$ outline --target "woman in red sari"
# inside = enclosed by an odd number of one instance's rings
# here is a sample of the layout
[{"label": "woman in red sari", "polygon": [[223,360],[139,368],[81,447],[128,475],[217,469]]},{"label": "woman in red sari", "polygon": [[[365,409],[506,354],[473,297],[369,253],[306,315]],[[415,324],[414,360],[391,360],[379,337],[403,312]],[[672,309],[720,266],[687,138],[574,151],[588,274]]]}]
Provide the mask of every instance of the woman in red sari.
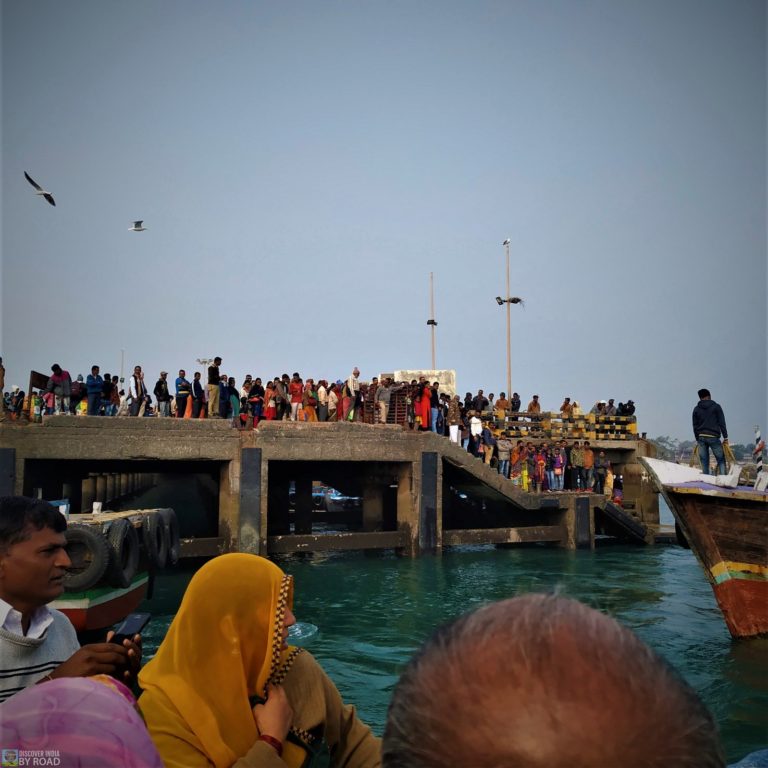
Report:
[{"label": "woman in red sari", "polygon": [[428,383],[422,378],[419,384],[419,391],[421,396],[420,401],[416,403],[421,417],[420,428],[421,431],[426,431],[430,429],[431,425],[431,397],[432,389]]}]

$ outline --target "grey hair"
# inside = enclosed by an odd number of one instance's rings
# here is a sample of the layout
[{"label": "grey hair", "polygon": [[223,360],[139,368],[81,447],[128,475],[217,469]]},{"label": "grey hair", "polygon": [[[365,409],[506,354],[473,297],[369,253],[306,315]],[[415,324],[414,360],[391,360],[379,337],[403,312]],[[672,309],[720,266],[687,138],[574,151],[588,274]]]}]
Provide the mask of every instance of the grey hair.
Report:
[{"label": "grey hair", "polygon": [[673,668],[630,631],[611,618],[570,598],[536,593],[481,607],[438,629],[410,661],[394,690],[383,738],[383,768],[435,768],[439,766],[465,766],[475,768],[657,768],[673,765],[677,768],[724,768],[725,760],[713,718],[694,691]]}]

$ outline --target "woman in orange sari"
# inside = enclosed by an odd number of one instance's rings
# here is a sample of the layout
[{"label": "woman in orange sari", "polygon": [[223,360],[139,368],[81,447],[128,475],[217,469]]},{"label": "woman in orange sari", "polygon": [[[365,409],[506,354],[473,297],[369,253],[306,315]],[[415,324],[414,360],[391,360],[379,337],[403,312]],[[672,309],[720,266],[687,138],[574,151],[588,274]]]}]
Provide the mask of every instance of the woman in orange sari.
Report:
[{"label": "woman in orange sari", "polygon": [[316,411],[317,403],[317,393],[313,378],[308,378],[305,385],[303,393],[302,405],[304,413],[304,421],[317,422],[318,420]]},{"label": "woman in orange sari", "polygon": [[178,611],[154,658],[142,670],[138,679],[143,692],[138,702],[151,736],[166,768],[278,768],[320,765],[353,768],[377,768],[380,764],[380,740],[357,718],[354,707],[344,704],[335,686],[310,654],[287,644],[288,629],[295,621],[292,611],[293,581],[274,564],[256,555],[233,553],[211,559],[193,575]]}]

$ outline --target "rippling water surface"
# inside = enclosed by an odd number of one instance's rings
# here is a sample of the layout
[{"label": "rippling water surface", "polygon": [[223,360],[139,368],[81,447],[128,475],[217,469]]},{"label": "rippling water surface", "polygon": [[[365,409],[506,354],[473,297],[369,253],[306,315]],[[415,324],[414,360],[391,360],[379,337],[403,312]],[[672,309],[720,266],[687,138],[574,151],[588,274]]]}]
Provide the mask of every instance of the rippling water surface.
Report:
[{"label": "rippling water surface", "polygon": [[[481,547],[446,550],[442,557],[400,558],[387,554],[344,553],[284,558],[278,564],[295,577],[295,614],[299,620],[317,625],[320,631],[306,644],[337,684],[345,699],[357,705],[362,718],[381,734],[391,691],[405,662],[435,626],[477,605],[525,592],[557,590],[607,612],[632,629],[680,670],[716,715],[731,762],[768,744],[768,640],[732,641],[723,622],[709,586],[692,553],[677,547],[613,547],[577,552],[548,549],[502,549]],[[190,569],[163,575],[158,581],[155,598],[146,605],[156,616],[145,635],[146,658],[150,657],[163,637],[191,575]]]}]

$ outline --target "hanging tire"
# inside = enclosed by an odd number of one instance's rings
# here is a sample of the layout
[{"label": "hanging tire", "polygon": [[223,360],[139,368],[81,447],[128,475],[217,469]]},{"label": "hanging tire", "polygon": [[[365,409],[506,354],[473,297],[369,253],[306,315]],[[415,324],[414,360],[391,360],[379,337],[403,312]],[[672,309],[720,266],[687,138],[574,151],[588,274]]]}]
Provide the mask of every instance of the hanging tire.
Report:
[{"label": "hanging tire", "polygon": [[142,540],[149,564],[151,569],[164,568],[166,562],[168,550],[168,540],[166,532],[166,527],[160,512],[151,512],[143,517],[142,526]]},{"label": "hanging tire", "polygon": [[107,532],[107,540],[109,544],[110,552],[109,564],[106,573],[109,584],[114,587],[123,588],[129,587],[138,569],[140,544],[137,532],[132,523],[124,518],[118,518],[111,523]]},{"label": "hanging tire", "polygon": [[65,530],[66,550],[71,562],[64,579],[64,588],[66,592],[82,592],[95,586],[103,577],[109,564],[110,554],[109,544],[98,528],[91,526],[72,524]]},{"label": "hanging tire", "polygon": [[167,553],[166,565],[172,566],[176,566],[180,557],[180,529],[177,516],[175,512],[172,508],[158,510],[166,527]]}]

